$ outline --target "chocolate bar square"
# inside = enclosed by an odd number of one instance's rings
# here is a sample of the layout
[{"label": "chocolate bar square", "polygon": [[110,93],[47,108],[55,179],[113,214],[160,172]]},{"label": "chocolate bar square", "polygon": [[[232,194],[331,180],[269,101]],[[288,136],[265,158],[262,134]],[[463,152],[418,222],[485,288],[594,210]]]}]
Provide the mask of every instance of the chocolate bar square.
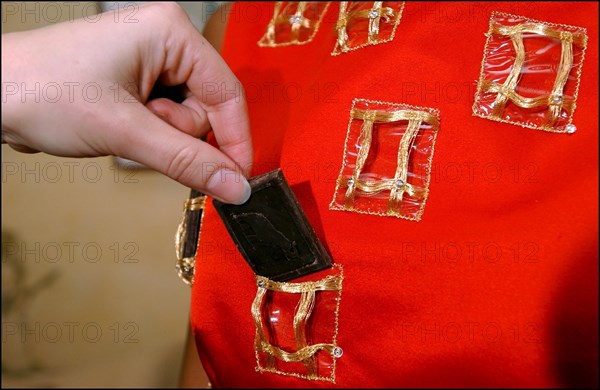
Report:
[{"label": "chocolate bar square", "polygon": [[277,170],[249,179],[252,192],[248,201],[241,205],[230,205],[213,199],[213,204],[242,255],[256,274],[281,282],[303,276],[333,266],[332,260],[318,239],[281,171]]}]

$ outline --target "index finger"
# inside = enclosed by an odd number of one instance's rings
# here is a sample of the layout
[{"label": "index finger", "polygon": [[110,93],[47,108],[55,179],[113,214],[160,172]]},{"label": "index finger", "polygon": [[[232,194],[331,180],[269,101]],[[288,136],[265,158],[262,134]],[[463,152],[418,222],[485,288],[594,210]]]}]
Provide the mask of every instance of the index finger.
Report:
[{"label": "index finger", "polygon": [[193,30],[174,41],[180,43],[175,47],[168,48],[164,72],[161,76],[163,82],[174,85],[185,83],[193,96],[206,112],[215,136],[221,150],[231,158],[247,176],[252,168],[253,156],[252,143],[246,102],[242,85],[220,55],[190,23],[189,27]]}]

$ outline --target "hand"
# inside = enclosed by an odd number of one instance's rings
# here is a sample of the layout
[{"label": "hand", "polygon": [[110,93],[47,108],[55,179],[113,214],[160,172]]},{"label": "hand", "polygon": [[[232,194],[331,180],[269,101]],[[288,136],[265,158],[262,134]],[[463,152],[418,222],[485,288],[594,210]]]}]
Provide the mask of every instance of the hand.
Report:
[{"label": "hand", "polygon": [[[129,23],[111,13],[103,14],[93,21],[82,19],[30,31],[2,35],[2,140],[17,150],[27,152],[40,151],[59,156],[86,157],[113,155],[136,161],[165,174],[183,184],[229,203],[244,203],[250,195],[250,188],[244,176],[250,172],[252,161],[252,146],[246,105],[241,85],[220,56],[191,23],[185,12],[175,2],[141,5]],[[169,86],[185,84],[187,98],[180,104],[161,98],[147,101],[156,81]],[[219,150],[200,140],[211,128],[219,145]]]}]

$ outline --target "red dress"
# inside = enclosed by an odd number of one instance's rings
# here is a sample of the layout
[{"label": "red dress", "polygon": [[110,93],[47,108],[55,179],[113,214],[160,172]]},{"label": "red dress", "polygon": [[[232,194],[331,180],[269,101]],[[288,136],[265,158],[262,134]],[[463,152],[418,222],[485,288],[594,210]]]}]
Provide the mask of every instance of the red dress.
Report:
[{"label": "red dress", "polygon": [[[598,3],[405,3],[392,40],[332,55],[338,41],[339,3],[333,3],[310,16],[304,44],[260,46],[276,4],[236,4],[229,16],[222,54],[245,88],[255,151],[254,176],[281,168],[316,232],[336,263],[343,266],[341,301],[316,300],[312,330],[337,309],[337,332],[332,342],[333,323],[325,323],[322,338],[340,348],[335,357],[317,356],[317,377],[307,378],[307,362],[275,362],[277,373],[257,371],[265,352],[256,353],[256,323],[251,312],[259,287],[210,202],[206,206],[197,255],[191,309],[191,323],[201,360],[214,387],[531,387],[598,386]],[[478,117],[472,113],[485,50],[489,50],[483,68],[485,78],[503,83],[507,72],[494,74],[494,70],[509,69],[516,56],[509,36],[485,44],[493,10],[545,22],[588,29],[584,61],[581,47],[574,47],[572,63],[582,64],[578,92],[574,72],[564,88],[564,100],[576,101],[576,111],[563,113],[544,131],[536,120],[547,113],[546,107],[530,119],[510,109],[512,102],[507,100],[504,122]],[[360,142],[346,139],[356,137],[365,118],[352,115],[354,105],[376,100],[392,110],[422,108],[440,120],[434,144],[424,144],[422,183],[426,199],[400,217],[385,214],[388,203],[368,205],[355,200],[355,209],[343,210],[355,154],[344,150],[360,149]],[[560,63],[560,42],[550,47],[525,31],[522,35],[526,55],[549,55],[536,65],[525,60],[520,95],[537,96],[532,90],[552,90],[554,75],[548,84],[544,77],[545,61]],[[263,309],[262,319],[272,325],[286,321],[291,330],[298,299],[286,297]],[[371,156],[396,154],[399,143],[375,129]],[[349,46],[368,41],[368,26],[347,24]],[[270,342],[293,354],[295,348],[284,331],[278,337],[267,335]],[[496,96],[480,94],[476,112],[485,116]],[[418,177],[410,161],[402,186]],[[364,168],[375,175],[389,167],[372,162]],[[302,279],[313,280],[341,271],[337,268]],[[275,39],[294,39],[284,25]],[[498,20],[510,26],[510,16],[498,15]],[[382,214],[354,212],[372,207]],[[401,9],[392,7],[391,24]],[[577,44],[577,30],[566,38]],[[412,150],[420,151],[417,137]]]}]

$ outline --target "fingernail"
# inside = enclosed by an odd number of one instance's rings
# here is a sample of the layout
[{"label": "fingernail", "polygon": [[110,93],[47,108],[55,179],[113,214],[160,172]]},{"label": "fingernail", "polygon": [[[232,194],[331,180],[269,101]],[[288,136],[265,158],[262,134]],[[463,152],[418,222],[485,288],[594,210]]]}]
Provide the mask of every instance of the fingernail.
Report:
[{"label": "fingernail", "polygon": [[245,203],[249,198],[251,194],[251,189],[249,184],[245,177],[241,173],[232,171],[227,169],[219,169],[211,178],[207,184],[207,191],[215,198],[225,203],[229,203],[239,205]]}]

